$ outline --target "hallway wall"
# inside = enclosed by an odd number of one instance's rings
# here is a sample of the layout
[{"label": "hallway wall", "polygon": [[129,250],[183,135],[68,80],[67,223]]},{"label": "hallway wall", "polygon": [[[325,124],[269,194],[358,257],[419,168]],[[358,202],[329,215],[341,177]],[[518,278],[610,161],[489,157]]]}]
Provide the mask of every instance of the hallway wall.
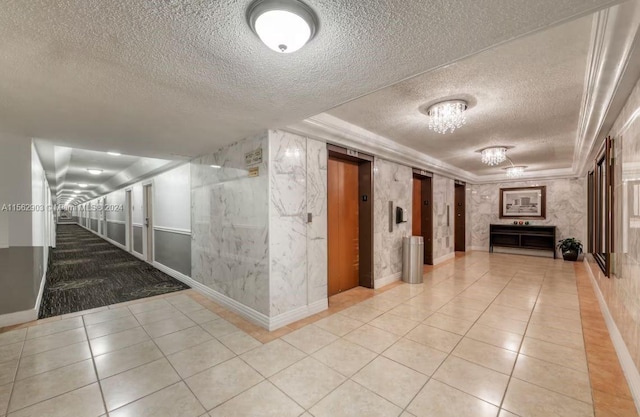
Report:
[{"label": "hallway wall", "polygon": [[[43,278],[46,272],[49,247],[55,237],[51,227],[53,216],[51,193],[42,165],[31,139],[12,135],[0,134],[0,220],[0,284],[3,289],[0,293],[0,327],[37,318],[38,303],[43,285]],[[18,204],[18,208],[10,207]]]},{"label": "hallway wall", "polygon": [[139,258],[143,256],[144,209],[143,204],[143,184],[152,184],[153,196],[154,261],[159,268],[167,268],[189,277],[191,276],[191,219],[190,164],[186,163],[170,170],[82,204],[80,212],[92,218],[88,225],[78,223],[98,234],[97,225],[103,210],[93,210],[104,205],[109,208],[105,211],[106,225],[101,235],[126,250],[126,225],[127,221],[126,202],[126,191],[131,189],[132,209],[131,213],[132,235],[132,249]]},{"label": "hallway wall", "polygon": [[454,217],[455,191],[455,184],[453,179],[434,174],[433,179],[433,229],[433,254],[434,264],[440,263],[454,256]]},{"label": "hallway wall", "polygon": [[[413,175],[412,168],[376,157],[374,169],[374,267],[375,287],[377,288],[399,279],[402,272],[402,241],[404,236],[411,235],[412,229],[412,193]],[[408,221],[405,223],[395,224],[395,210],[397,206],[406,209],[408,214]],[[393,230],[390,232],[390,216],[392,216]],[[389,201],[394,202],[391,214]]]},{"label": "hallway wall", "polygon": [[[303,315],[307,309],[326,309],[327,286],[327,144],[284,131],[269,130],[269,207],[270,315],[274,317],[302,311]],[[308,222],[307,213],[312,213],[312,221]]]},{"label": "hallway wall", "polygon": [[640,80],[630,95],[623,109],[617,118],[609,135],[614,138],[614,200],[615,204],[614,221],[614,247],[612,275],[609,279],[603,275],[597,264],[592,263],[590,267],[595,276],[597,283],[615,323],[637,368],[640,368]]},{"label": "hallway wall", "polygon": [[[269,233],[268,192],[269,185],[268,166],[268,132],[227,146],[214,153],[196,158],[191,161],[192,229],[192,279],[247,307],[265,315],[269,315]],[[259,169],[258,176],[249,177],[245,154],[262,148],[262,162],[253,165]]]},{"label": "hallway wall", "polygon": [[587,218],[586,183],[585,179],[556,179],[555,180],[523,181],[470,185],[471,193],[467,195],[470,199],[469,208],[471,215],[471,221],[469,225],[471,230],[471,249],[487,251],[489,247],[489,224],[507,224],[512,223],[513,219],[499,219],[499,198],[500,188],[525,187],[539,185],[546,186],[546,220],[529,220],[532,225],[557,225],[557,240],[569,237],[574,237],[586,243]]}]

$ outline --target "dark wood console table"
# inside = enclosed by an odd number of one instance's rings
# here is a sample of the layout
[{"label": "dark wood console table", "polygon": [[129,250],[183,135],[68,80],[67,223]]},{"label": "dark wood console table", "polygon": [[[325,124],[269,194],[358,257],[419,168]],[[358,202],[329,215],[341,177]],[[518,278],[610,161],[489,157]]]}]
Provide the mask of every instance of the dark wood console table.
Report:
[{"label": "dark wood console table", "polygon": [[528,249],[547,250],[553,251],[554,259],[556,258],[556,226],[550,226],[511,225],[506,224],[490,224],[490,252],[493,252],[494,246]]}]

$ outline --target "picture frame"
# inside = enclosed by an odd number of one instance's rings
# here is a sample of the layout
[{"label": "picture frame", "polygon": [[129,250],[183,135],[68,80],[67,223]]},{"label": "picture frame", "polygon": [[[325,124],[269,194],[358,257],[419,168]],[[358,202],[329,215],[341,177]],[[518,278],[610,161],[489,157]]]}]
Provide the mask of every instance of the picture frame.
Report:
[{"label": "picture frame", "polygon": [[502,219],[546,219],[546,186],[532,186],[530,187],[500,188],[500,200],[499,217]]}]

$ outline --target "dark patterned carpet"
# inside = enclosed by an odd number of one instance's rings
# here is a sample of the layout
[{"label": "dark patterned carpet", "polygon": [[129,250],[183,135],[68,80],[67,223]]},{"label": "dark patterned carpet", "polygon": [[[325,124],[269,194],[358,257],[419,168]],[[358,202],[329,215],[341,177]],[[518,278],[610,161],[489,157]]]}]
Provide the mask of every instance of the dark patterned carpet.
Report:
[{"label": "dark patterned carpet", "polygon": [[57,247],[51,251],[47,277],[39,314],[39,319],[103,306],[186,289],[189,287],[95,235],[76,225],[57,225]]}]

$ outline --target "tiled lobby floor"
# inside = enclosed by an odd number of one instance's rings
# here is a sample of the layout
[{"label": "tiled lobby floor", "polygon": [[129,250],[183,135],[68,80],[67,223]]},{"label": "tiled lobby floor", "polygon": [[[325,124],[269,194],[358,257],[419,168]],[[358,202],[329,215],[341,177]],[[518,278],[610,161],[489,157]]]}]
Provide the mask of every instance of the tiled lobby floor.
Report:
[{"label": "tiled lobby floor", "polygon": [[357,290],[332,300],[330,311],[270,333],[253,326],[192,291],[178,293],[39,322],[0,333],[0,416],[56,416],[179,417],[311,416],[320,417],[363,416],[442,416],[544,417],[559,416],[635,416],[624,380],[616,381],[620,396],[596,385],[603,380],[595,365],[606,363],[601,371],[612,372],[617,361],[603,362],[602,354],[612,355],[606,327],[583,331],[581,315],[599,327],[598,310],[585,283],[583,266],[541,258],[473,252],[428,272],[422,285],[395,284],[384,291]]}]

